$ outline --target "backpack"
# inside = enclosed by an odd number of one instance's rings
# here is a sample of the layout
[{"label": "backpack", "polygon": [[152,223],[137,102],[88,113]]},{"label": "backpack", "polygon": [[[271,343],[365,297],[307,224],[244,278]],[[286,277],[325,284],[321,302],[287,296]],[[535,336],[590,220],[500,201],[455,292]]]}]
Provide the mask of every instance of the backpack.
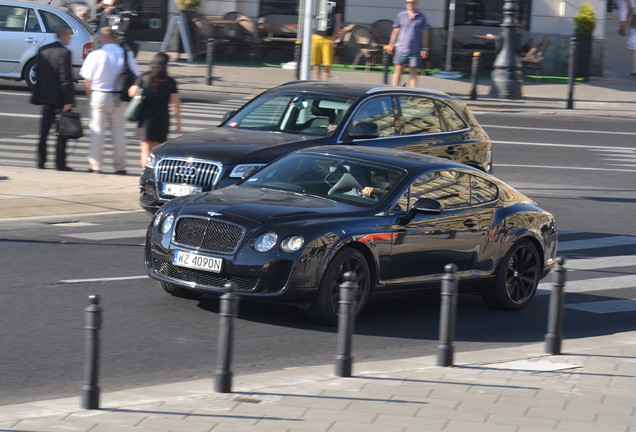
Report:
[{"label": "backpack", "polygon": [[126,49],[124,49],[124,66],[118,78],[118,88],[121,88],[120,99],[121,101],[128,102],[132,99],[128,94],[128,89],[135,84],[137,77],[129,67],[128,60],[128,54]]}]

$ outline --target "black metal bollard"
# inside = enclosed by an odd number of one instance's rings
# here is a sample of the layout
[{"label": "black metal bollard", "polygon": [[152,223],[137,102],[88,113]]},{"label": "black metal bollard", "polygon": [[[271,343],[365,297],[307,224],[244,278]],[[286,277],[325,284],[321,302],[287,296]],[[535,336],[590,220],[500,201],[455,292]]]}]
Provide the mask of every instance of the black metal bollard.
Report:
[{"label": "black metal bollard", "polygon": [[295,41],[294,50],[294,60],[296,64],[295,78],[296,80],[300,80],[301,57],[302,47],[302,42],[301,40],[297,40]]},{"label": "black metal bollard", "polygon": [[100,297],[97,293],[89,296],[90,305],[85,310],[85,329],[86,353],[84,375],[85,373],[85,382],[82,388],[81,408],[85,409],[99,409],[100,390],[98,386],[99,358],[99,331],[102,321],[102,309],[99,305]]},{"label": "black metal bollard", "polygon": [[220,317],[219,334],[218,357],[217,368],[215,372],[215,383],[214,388],[215,392],[224,393],[231,393],[232,374],[231,369],[232,348],[233,338],[233,320],[238,312],[238,296],[234,294],[235,285],[232,281],[223,285],[227,292],[220,297]]},{"label": "black metal bollard", "polygon": [[213,61],[214,54],[215,42],[213,37],[209,37],[207,41],[206,49],[207,69],[207,85],[212,85],[213,81],[213,77],[212,72],[214,60]]},{"label": "black metal bollard", "polygon": [[545,337],[546,347],[546,352],[554,355],[561,354],[562,330],[563,326],[564,308],[565,292],[564,288],[566,279],[566,270],[563,266],[566,260],[561,257],[557,257],[557,265],[555,270],[556,276],[551,295],[550,300],[548,322],[548,330]]},{"label": "black metal bollard", "polygon": [[337,352],[335,374],[340,377],[351,377],[352,369],[352,358],[351,354],[352,338],[354,323],[354,301],[357,291],[358,286],[356,280],[356,276],[354,272],[350,271],[343,274],[344,282],[340,283],[338,334],[338,348]]},{"label": "black metal bollard", "polygon": [[457,297],[457,280],[456,275],[457,267],[454,263],[445,265],[445,274],[442,279],[441,290],[441,304],[440,319],[439,340],[437,362],[437,366],[453,366],[453,361],[454,349],[452,344],[455,336]]},{"label": "black metal bollard", "polygon": [[573,109],[573,93],[575,78],[576,49],[576,38],[572,37],[570,41],[569,63],[568,68],[568,90],[567,109]]},{"label": "black metal bollard", "polygon": [[384,84],[388,84],[388,69],[389,63],[388,46],[384,46],[383,48],[382,55],[383,77],[383,82]]},{"label": "black metal bollard", "polygon": [[473,53],[471,68],[471,85],[472,87],[470,95],[471,100],[477,100],[477,88],[479,68],[479,63],[481,52],[477,51]]}]

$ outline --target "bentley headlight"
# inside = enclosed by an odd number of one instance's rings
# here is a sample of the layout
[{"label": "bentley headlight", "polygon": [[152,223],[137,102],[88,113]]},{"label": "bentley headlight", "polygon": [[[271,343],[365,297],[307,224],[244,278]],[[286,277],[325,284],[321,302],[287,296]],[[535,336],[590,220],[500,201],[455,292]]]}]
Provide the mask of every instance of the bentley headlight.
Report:
[{"label": "bentley headlight", "polygon": [[304,244],[304,240],[302,236],[291,236],[284,239],[281,243],[281,248],[284,252],[291,253],[300,250]]},{"label": "bentley headlight", "polygon": [[276,245],[278,238],[277,234],[272,232],[268,232],[260,235],[255,239],[254,246],[255,250],[259,252],[265,252],[270,250]]},{"label": "bentley headlight", "polygon": [[156,156],[152,153],[151,152],[147,159],[146,164],[146,168],[150,168],[151,169],[155,167],[156,161]]},{"label": "bentley headlight", "polygon": [[242,178],[246,175],[256,171],[266,165],[261,163],[255,163],[253,164],[240,164],[235,166],[230,173],[229,177],[234,178]]},{"label": "bentley headlight", "polygon": [[152,226],[156,228],[158,225],[160,221],[163,216],[163,212],[164,211],[160,210],[158,211],[157,211],[153,218],[152,222]]},{"label": "bentley headlight", "polygon": [[161,232],[164,234],[168,233],[171,229],[174,223],[174,215],[170,214],[164,218],[162,223],[161,226]]}]

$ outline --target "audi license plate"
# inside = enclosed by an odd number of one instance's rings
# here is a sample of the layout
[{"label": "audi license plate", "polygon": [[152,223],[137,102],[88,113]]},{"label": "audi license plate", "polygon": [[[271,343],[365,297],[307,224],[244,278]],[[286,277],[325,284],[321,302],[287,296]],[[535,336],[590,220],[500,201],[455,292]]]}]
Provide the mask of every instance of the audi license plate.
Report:
[{"label": "audi license plate", "polygon": [[223,260],[219,258],[207,257],[176,250],[173,257],[173,264],[179,266],[212,272],[219,273],[220,274]]},{"label": "audi license plate", "polygon": [[173,184],[163,184],[162,191],[163,195],[168,195],[178,197],[194,194],[202,192],[202,187],[194,186],[183,185]]}]

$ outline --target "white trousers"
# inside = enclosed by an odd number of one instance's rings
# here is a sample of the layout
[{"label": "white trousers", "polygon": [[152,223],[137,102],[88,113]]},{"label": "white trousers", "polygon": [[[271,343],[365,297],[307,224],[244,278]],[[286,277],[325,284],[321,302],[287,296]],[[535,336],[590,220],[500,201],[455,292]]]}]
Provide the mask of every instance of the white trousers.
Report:
[{"label": "white trousers", "polygon": [[102,161],[105,136],[106,131],[110,130],[112,145],[113,143],[113,159],[115,171],[125,170],[126,166],[125,159],[126,144],[125,139],[125,121],[124,114],[126,103],[119,100],[119,94],[96,91],[92,91],[90,99],[91,117],[89,122],[89,126],[91,131],[91,145],[88,157],[90,168],[93,170],[102,170]]}]

